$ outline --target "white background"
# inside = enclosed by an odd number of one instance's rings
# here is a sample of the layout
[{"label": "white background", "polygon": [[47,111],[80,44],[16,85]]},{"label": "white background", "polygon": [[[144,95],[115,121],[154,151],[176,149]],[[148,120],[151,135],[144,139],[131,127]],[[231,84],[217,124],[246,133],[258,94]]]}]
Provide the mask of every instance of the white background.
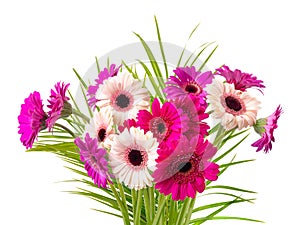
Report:
[{"label": "white background", "polygon": [[[27,153],[19,141],[17,118],[23,99],[36,89],[41,92],[45,104],[51,87],[58,81],[71,82],[71,91],[75,93],[78,83],[72,71],[73,66],[83,75],[94,61],[94,56],[100,56],[117,47],[137,41],[132,31],[139,33],[148,41],[156,40],[153,15],[157,16],[164,41],[183,46],[190,32],[197,23],[201,22],[198,32],[189,47],[191,51],[205,41],[217,41],[219,48],[208,65],[212,68],[225,64],[254,74],[265,81],[267,88],[262,98],[263,108],[258,116],[267,116],[281,103],[285,112],[279,122],[279,128],[275,133],[277,141],[271,153],[256,152],[250,145],[258,136],[252,135],[244,146],[239,149],[239,156],[258,159],[248,166],[232,168],[227,174],[220,178],[220,183],[256,190],[258,199],[254,205],[247,204],[227,210],[222,215],[246,216],[264,220],[269,224],[297,224],[299,195],[299,152],[298,139],[299,115],[298,111],[299,99],[299,23],[300,19],[297,2],[289,0],[281,1],[169,1],[78,1],[19,1],[13,0],[0,3],[0,35],[1,117],[0,210],[0,224],[74,224],[121,224],[120,220],[89,210],[97,205],[91,200],[61,192],[67,187],[57,181],[73,178],[73,174],[63,167],[63,163],[57,158],[49,154]],[[221,224],[248,224],[238,221],[231,221]],[[208,224],[220,224],[219,220]]]}]

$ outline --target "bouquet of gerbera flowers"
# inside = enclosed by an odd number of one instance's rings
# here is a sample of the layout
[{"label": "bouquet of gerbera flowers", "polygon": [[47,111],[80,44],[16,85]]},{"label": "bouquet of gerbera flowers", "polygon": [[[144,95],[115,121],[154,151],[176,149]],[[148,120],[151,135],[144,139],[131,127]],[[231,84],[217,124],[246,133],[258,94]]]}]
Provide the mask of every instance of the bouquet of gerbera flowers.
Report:
[{"label": "bouquet of gerbera flowers", "polygon": [[[255,192],[227,185],[212,185],[229,167],[253,161],[253,159],[239,160],[232,153],[248,136],[252,127],[262,137],[251,145],[267,153],[271,150],[278,119],[283,111],[279,105],[274,113],[265,118],[257,118],[261,103],[253,94],[253,90],[261,94],[265,88],[263,81],[252,75],[238,70],[233,70],[224,65],[214,71],[205,70],[205,65],[216,49],[211,51],[200,66],[193,65],[212,43],[203,44],[197,55],[191,55],[183,63],[184,48],[179,57],[178,65],[171,71],[165,56],[163,44],[160,37],[157,21],[155,19],[161,55],[164,61],[160,66],[148,44],[137,34],[149,59],[148,63],[137,59],[137,65],[129,65],[123,61],[118,65],[108,63],[107,67],[101,69],[96,58],[97,73],[93,81],[86,81],[74,70],[80,82],[80,89],[83,94],[87,114],[78,106],[78,102],[68,90],[69,85],[59,81],[51,91],[46,112],[39,92],[33,92],[25,100],[18,118],[21,141],[29,151],[42,151],[54,153],[71,165],[66,167],[78,174],[79,178],[70,181],[82,183],[85,187],[71,192],[89,197],[113,210],[109,211],[98,209],[98,211],[122,218],[125,225],[136,224],[163,224],[176,225],[201,224],[209,220],[232,219],[260,222],[259,220],[235,216],[219,216],[218,214],[232,204],[252,202],[252,197],[242,197],[242,194],[254,194]],[[228,197],[224,201],[197,205],[195,200],[213,194]]]}]

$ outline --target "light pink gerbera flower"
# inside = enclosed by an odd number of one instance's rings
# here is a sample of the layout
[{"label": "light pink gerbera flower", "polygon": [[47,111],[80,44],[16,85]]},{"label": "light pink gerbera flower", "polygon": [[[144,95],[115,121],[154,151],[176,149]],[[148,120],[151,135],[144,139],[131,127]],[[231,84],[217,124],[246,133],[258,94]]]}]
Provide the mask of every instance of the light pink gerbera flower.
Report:
[{"label": "light pink gerbera flower", "polygon": [[21,105],[21,111],[19,117],[18,115],[19,128],[18,126],[19,130],[18,133],[22,135],[20,139],[23,144],[26,148],[26,149],[31,148],[34,142],[37,138],[38,132],[46,128],[46,122],[47,116],[43,109],[42,99],[41,101],[40,93],[35,91],[29,95],[29,97],[24,100],[24,104]]},{"label": "light pink gerbera flower", "polygon": [[115,64],[111,64],[109,69],[107,68],[106,68],[100,72],[97,78],[96,80],[95,78],[95,85],[90,85],[88,88],[87,94],[88,98],[88,103],[91,108],[94,109],[97,102],[97,100],[95,97],[100,85],[102,85],[104,80],[108,79],[110,77],[116,76],[118,73],[121,66],[117,67],[116,66]]},{"label": "light pink gerbera flower", "polygon": [[149,172],[154,170],[156,165],[155,160],[157,157],[157,151],[158,143],[151,132],[144,133],[144,131],[139,128],[132,127],[128,130],[127,128],[121,133],[117,136],[115,136],[114,141],[111,147],[111,150],[109,155],[110,159],[110,163],[114,176],[122,182],[131,189],[139,190],[148,186],[152,186],[153,179]]},{"label": "light pink gerbera flower", "polygon": [[110,148],[112,142],[115,135],[116,135],[114,130],[113,127],[113,120],[112,116],[111,109],[110,107],[104,107],[106,108],[102,108],[99,112],[95,112],[92,119],[89,124],[87,124],[85,128],[85,132],[90,134],[92,138],[97,138],[98,142],[102,147],[106,148]]},{"label": "light pink gerbera flower", "polygon": [[205,103],[205,99],[206,93],[203,89],[207,86],[206,85],[211,83],[213,76],[211,71],[206,71],[208,72],[201,73],[197,71],[196,70],[194,66],[190,67],[179,67],[174,70],[174,73],[178,76],[172,76],[170,77],[168,82],[166,82],[167,86],[163,91],[167,94],[167,98],[170,99],[182,97],[184,97],[187,95],[193,95],[200,99],[201,100],[201,104]]},{"label": "light pink gerbera flower", "polygon": [[229,130],[237,127],[239,129],[246,128],[247,126],[251,126],[255,124],[256,120],[257,112],[260,107],[259,106],[260,102],[255,98],[251,96],[247,91],[243,92],[234,88],[233,84],[224,83],[218,79],[214,79],[211,85],[206,88],[208,94],[207,98],[210,103],[210,106],[213,111],[211,115],[215,118],[221,119],[221,123],[223,127],[227,130]]},{"label": "light pink gerbera flower", "polygon": [[88,177],[89,175],[94,181],[94,182],[98,187],[107,188],[107,182],[111,182],[109,178],[108,165],[107,159],[106,158],[106,154],[107,154],[106,150],[100,147],[99,148],[98,142],[96,138],[91,138],[89,134],[87,133],[83,142],[78,136],[74,141],[76,145],[77,145],[80,150],[80,155],[81,159],[85,164],[85,168],[88,173]]},{"label": "light pink gerbera flower", "polygon": [[218,177],[219,170],[219,166],[213,162],[209,162],[216,152],[216,148],[211,145],[208,141],[199,140],[195,138],[190,141],[186,138],[182,137],[172,155],[157,165],[157,169],[153,172],[154,182],[156,183],[155,188],[165,195],[171,194],[173,200],[184,200],[186,197],[195,198],[197,192],[202,193],[205,189],[205,180],[215,181]]},{"label": "light pink gerbera flower", "polygon": [[101,108],[106,107],[111,107],[114,123],[121,126],[126,119],[135,119],[138,111],[144,109],[148,109],[149,105],[149,101],[150,97],[147,89],[143,87],[143,83],[141,81],[134,79],[131,75],[126,72],[117,74],[119,75],[112,77],[105,80],[96,93],[96,97],[97,101],[96,105]]},{"label": "light pink gerbera flower", "polygon": [[226,81],[229,83],[234,84],[235,89],[238,90],[245,91],[247,88],[256,87],[262,92],[262,88],[266,88],[265,87],[262,83],[264,82],[262,80],[258,80],[257,77],[247,73],[241,72],[240,70],[236,69],[233,71],[230,70],[228,66],[225,65],[217,69],[216,70],[216,74],[225,77]]},{"label": "light pink gerbera flower", "polygon": [[254,127],[255,131],[262,136],[261,137],[261,138],[252,144],[253,147],[257,147],[257,152],[262,150],[264,147],[264,152],[267,153],[272,149],[272,142],[275,142],[274,134],[274,130],[278,127],[277,122],[283,111],[280,105],[279,105],[273,114],[266,118],[260,119],[259,119]]},{"label": "light pink gerbera flower", "polygon": [[[173,103],[169,102],[165,102],[160,108],[160,104],[157,98],[155,98],[152,104],[152,115],[149,111],[145,110],[139,111],[138,115],[137,126],[141,127],[145,132],[150,131],[154,134],[153,135],[157,140],[160,143],[158,152],[164,149],[164,145],[175,145],[178,141],[184,129],[187,129],[186,122],[188,118],[180,115],[180,110],[177,109]],[[159,161],[163,160],[162,153],[160,153],[160,158],[157,160]],[[166,153],[165,158],[170,153],[164,152]]]},{"label": "light pink gerbera flower", "polygon": [[50,104],[46,106],[50,109],[49,113],[48,111],[49,117],[46,122],[49,129],[49,131],[51,131],[56,121],[60,118],[68,117],[68,116],[72,114],[72,107],[70,103],[68,102],[70,98],[66,96],[66,93],[68,88],[70,84],[66,84],[58,82],[55,86],[55,90],[51,89],[51,93],[50,98],[48,101]]}]

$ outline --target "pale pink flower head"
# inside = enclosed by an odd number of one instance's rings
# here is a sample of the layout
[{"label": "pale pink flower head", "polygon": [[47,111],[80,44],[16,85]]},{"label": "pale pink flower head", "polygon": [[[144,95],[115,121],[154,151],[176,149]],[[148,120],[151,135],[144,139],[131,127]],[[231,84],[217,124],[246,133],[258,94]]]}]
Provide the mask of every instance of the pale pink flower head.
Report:
[{"label": "pale pink flower head", "polygon": [[41,101],[40,93],[35,91],[29,95],[29,97],[24,100],[24,104],[21,105],[21,111],[19,117],[18,115],[19,128],[18,126],[19,130],[18,133],[22,135],[20,139],[23,144],[26,148],[26,149],[31,148],[34,142],[37,138],[39,131],[40,131],[46,128],[46,122],[47,116],[43,109],[42,99]]},{"label": "pale pink flower head", "polygon": [[186,197],[195,198],[197,192],[202,193],[205,189],[205,184],[206,180],[214,181],[217,180],[219,171],[219,165],[209,161],[216,153],[216,148],[207,141],[196,139],[189,140],[183,136],[172,155],[158,164],[156,169],[153,174],[156,189],[165,195],[171,194],[173,200],[184,200]]},{"label": "pale pink flower head", "polygon": [[241,72],[240,70],[236,69],[234,71],[230,70],[228,66],[225,65],[217,69],[216,70],[216,74],[224,77],[228,83],[234,84],[236,90],[239,90],[244,91],[249,88],[254,87],[258,88],[262,93],[262,88],[266,88],[265,87],[262,80],[258,80],[257,77],[247,73]]},{"label": "pale pink flower head", "polygon": [[49,117],[46,122],[47,122],[47,126],[49,129],[49,131],[51,131],[55,123],[59,118],[63,118],[67,117],[72,114],[72,107],[70,103],[68,102],[70,98],[66,96],[66,93],[68,88],[70,84],[66,84],[58,82],[55,86],[55,89],[51,89],[51,93],[49,101],[48,99],[49,105],[46,106],[50,109],[49,113],[48,111]]},{"label": "pale pink flower head", "polygon": [[265,153],[268,153],[272,148],[272,142],[275,142],[274,134],[274,130],[278,127],[277,122],[283,111],[280,105],[279,105],[273,114],[266,118],[261,119],[257,120],[257,122],[254,127],[255,131],[262,136],[261,137],[261,138],[252,144],[253,147],[257,147],[257,152],[262,150],[263,148]]},{"label": "pale pink flower head", "polygon": [[152,186],[153,177],[151,175],[152,171],[155,169],[156,163],[158,142],[153,136],[153,134],[149,131],[145,133],[140,128],[132,127],[129,129],[125,128],[119,135],[115,136],[114,141],[111,147],[111,150],[109,155],[111,168],[112,166],[113,175],[131,189],[139,190],[144,188],[148,186]]},{"label": "pale pink flower head", "polygon": [[110,177],[108,170],[107,154],[106,150],[100,147],[99,148],[98,142],[96,138],[91,138],[88,132],[85,136],[84,141],[82,141],[78,136],[74,141],[76,145],[77,145],[80,150],[80,156],[81,160],[85,163],[85,168],[88,173],[88,176],[90,176],[98,187],[107,188],[107,182],[111,182],[109,177]]},{"label": "pale pink flower head", "polygon": [[109,68],[105,68],[100,72],[98,76],[95,80],[96,85],[90,85],[88,88],[87,94],[88,98],[88,103],[91,108],[94,109],[96,105],[97,101],[97,100],[95,97],[100,85],[102,85],[104,80],[108,79],[109,77],[113,77],[117,75],[121,66],[117,67],[116,66],[115,64],[111,64]]},{"label": "pale pink flower head", "polygon": [[200,99],[201,100],[201,104],[205,104],[205,99],[206,93],[203,89],[207,86],[206,85],[211,83],[213,76],[212,72],[208,71],[203,73],[196,71],[195,67],[194,66],[190,67],[177,67],[174,71],[174,73],[178,76],[171,76],[167,82],[166,81],[167,87],[163,91],[167,94],[167,98],[170,99],[176,98],[183,97],[187,95],[193,95]]},{"label": "pale pink flower head", "polygon": [[100,85],[95,97],[96,97],[97,101],[96,105],[100,107],[100,109],[106,107],[111,107],[113,119],[115,124],[120,125],[127,119],[136,119],[137,114],[139,110],[148,109],[149,105],[150,96],[148,90],[143,87],[143,82],[137,79],[134,79],[131,74],[125,71],[121,72],[123,73],[118,73],[118,75],[107,79]]}]

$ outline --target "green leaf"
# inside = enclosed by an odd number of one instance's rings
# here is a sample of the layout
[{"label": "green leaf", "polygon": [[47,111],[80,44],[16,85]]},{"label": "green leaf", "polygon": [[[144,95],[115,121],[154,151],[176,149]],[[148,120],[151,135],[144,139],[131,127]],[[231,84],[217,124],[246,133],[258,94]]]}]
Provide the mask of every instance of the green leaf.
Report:
[{"label": "green leaf", "polygon": [[255,159],[251,159],[249,160],[244,160],[233,162],[220,165],[219,168],[227,167],[240,164],[244,163],[251,162],[255,161]]},{"label": "green leaf", "polygon": [[98,60],[98,59],[95,55],[95,59],[98,73],[98,75],[101,71]]},{"label": "green leaf", "polygon": [[87,91],[88,87],[81,77],[75,69],[73,67],[73,70],[75,73],[80,82]]},{"label": "green leaf", "polygon": [[205,59],[203,63],[198,70],[199,71],[201,71],[204,67],[208,61],[214,53],[218,47],[218,44],[211,52],[207,58]]},{"label": "green leaf", "polygon": [[199,221],[216,220],[239,220],[253,222],[265,223],[264,221],[253,219],[242,217],[226,216],[214,216],[216,217],[206,218],[199,218],[192,221],[191,220],[191,224],[193,221],[194,223],[194,225],[201,224],[199,223],[195,223],[195,222]]},{"label": "green leaf", "polygon": [[212,186],[206,187],[207,191],[209,189],[224,189],[236,191],[249,193],[253,193],[256,194],[257,192],[252,191],[238,188],[230,186],[222,185],[216,185]]}]

